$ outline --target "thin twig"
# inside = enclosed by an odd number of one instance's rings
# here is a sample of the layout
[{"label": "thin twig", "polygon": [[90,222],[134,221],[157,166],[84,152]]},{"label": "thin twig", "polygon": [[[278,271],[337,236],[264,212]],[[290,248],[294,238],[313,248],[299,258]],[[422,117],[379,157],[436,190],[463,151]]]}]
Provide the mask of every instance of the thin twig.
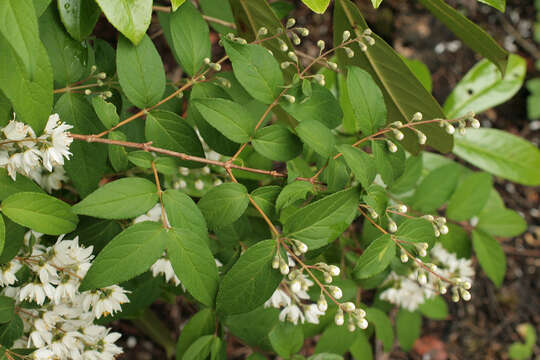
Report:
[{"label": "thin twig", "polygon": [[[233,23],[224,20],[209,16],[206,15],[202,15],[203,19],[209,22],[211,22],[222,25],[228,27],[232,29],[236,29],[236,25]],[[171,7],[163,6],[153,6],[153,10],[155,11],[166,12],[171,12]]]}]

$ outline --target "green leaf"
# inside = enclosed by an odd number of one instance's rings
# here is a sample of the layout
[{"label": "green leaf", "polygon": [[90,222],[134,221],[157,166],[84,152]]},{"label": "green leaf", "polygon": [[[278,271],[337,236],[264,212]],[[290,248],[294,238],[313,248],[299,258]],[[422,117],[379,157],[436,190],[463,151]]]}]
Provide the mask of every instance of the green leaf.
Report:
[{"label": "green leaf", "polygon": [[109,22],[135,45],[137,45],[143,38],[151,22],[152,8],[152,0],[95,0],[105,14]]},{"label": "green leaf", "polygon": [[17,178],[14,182],[8,174],[6,169],[0,167],[0,200],[2,200],[13,194],[20,192],[31,192],[44,193],[44,191],[30,179],[20,174],[17,174]]},{"label": "green leaf", "polygon": [[375,162],[375,166],[383,181],[388,186],[392,185],[395,179],[402,175],[405,169],[405,153],[401,147],[402,146],[396,145],[399,149],[394,153],[390,152],[387,145],[380,141],[372,141],[371,146]]},{"label": "green leaf", "polygon": [[169,20],[172,43],[171,46],[177,58],[179,59],[183,69],[188,75],[193,76],[204,66],[204,59],[211,57],[211,47],[209,37],[209,29],[207,24],[200,13],[189,0],[187,1],[174,12],[170,14]]},{"label": "green leaf", "polygon": [[426,90],[430,93],[432,92],[432,80],[430,71],[428,67],[424,63],[419,60],[413,59],[408,59],[403,57],[402,59],[411,71],[422,84]]},{"label": "green leaf", "polygon": [[314,193],[314,186],[310,182],[304,181],[294,181],[284,187],[277,198],[276,203],[276,209],[278,213],[283,209],[299,200],[305,199],[308,193]]},{"label": "green leaf", "polygon": [[313,11],[320,14],[324,13],[328,7],[330,3],[330,0],[302,0],[303,3],[307,6]]},{"label": "green leaf", "polygon": [[141,109],[153,106],[161,99],[165,89],[166,80],[163,65],[160,56],[155,47],[152,41],[148,36],[144,36],[138,45],[134,45],[123,37],[119,37],[117,47],[117,53],[116,62],[119,82],[127,98],[136,106]]},{"label": "green leaf", "polygon": [[372,4],[374,8],[378,8],[382,2],[382,0],[371,0]]},{"label": "green leaf", "polygon": [[196,299],[207,306],[212,306],[217,292],[219,278],[218,272],[214,258],[203,237],[189,230],[174,227],[167,232],[167,251],[174,270],[176,274],[189,293]]},{"label": "green leaf", "polygon": [[414,188],[422,174],[423,165],[423,161],[422,156],[410,156],[406,159],[404,172],[400,177],[395,180],[390,189],[392,193],[400,194],[408,191]]},{"label": "green leaf", "polygon": [[208,231],[205,219],[197,206],[191,198],[178,190],[169,189],[163,192],[162,198],[168,220],[171,226],[189,230],[195,233],[205,240],[208,236]]},{"label": "green leaf", "polygon": [[235,315],[225,317],[224,325],[229,329],[230,333],[239,338],[246,343],[261,350],[273,351],[268,336],[270,332],[276,325],[279,321],[278,319],[279,311],[274,308],[265,308],[261,306],[251,312]]},{"label": "green leaf", "polygon": [[[374,46],[369,46],[367,52],[362,52],[357,44],[351,44],[351,49],[357,54],[352,58],[348,58],[343,50],[338,50],[338,58],[340,67],[344,68],[348,66],[358,66],[368,72],[375,81],[382,92],[387,110],[387,118],[396,121],[408,122],[417,111],[421,112],[425,119],[443,118],[444,114],[439,104],[420,82],[403,61],[399,54],[379,36],[372,34],[375,41]],[[358,8],[349,0],[336,0],[334,8],[334,43],[341,43],[343,31],[347,30],[359,37],[368,26]],[[442,152],[449,152],[453,145],[453,139],[438,124],[428,124],[415,127],[427,135],[427,144]],[[420,151],[417,136],[412,131],[406,130],[402,145],[410,152],[414,154]]]},{"label": "green leaf", "polygon": [[326,158],[330,157],[334,153],[335,138],[331,131],[324,125],[318,121],[314,120],[308,120],[300,123],[295,129],[301,140],[316,152],[323,157]]},{"label": "green leaf", "polygon": [[[32,0],[5,0],[0,3],[0,18],[2,21],[0,24],[0,35],[4,37],[12,51],[16,54],[18,60],[24,64],[25,72],[31,80],[36,75],[38,59],[43,60],[35,53],[35,49],[39,44],[39,35],[36,15]],[[1,51],[5,51],[3,46]]]},{"label": "green leaf", "polygon": [[254,149],[262,155],[274,161],[288,161],[298,156],[302,151],[302,145],[299,138],[284,126],[275,124],[265,127],[257,131],[252,142]]},{"label": "green leaf", "polygon": [[4,324],[12,320],[15,314],[15,300],[12,298],[5,296],[0,296],[0,323]]},{"label": "green leaf", "polygon": [[[200,157],[204,157],[204,151],[201,143],[194,129],[182,118],[178,115],[169,111],[155,110],[147,115],[145,127],[145,135],[147,140],[152,142],[154,146],[160,147],[177,152]],[[192,168],[195,167],[202,167],[202,164],[189,161],[182,160],[178,161],[179,165]]]},{"label": "green leaf", "polygon": [[449,230],[447,234],[440,236],[439,240],[445,249],[451,253],[455,253],[458,258],[470,258],[471,254],[471,242],[467,231],[460,226],[453,223],[447,223]]},{"label": "green leaf", "polygon": [[247,190],[243,185],[236,183],[224,183],[208,191],[198,202],[198,206],[207,221],[210,228],[214,229],[231,224],[239,218],[245,211],[249,203],[249,196]]},{"label": "green leaf", "polygon": [[149,221],[135,224],[127,228],[111,240],[99,254],[93,262],[80,287],[79,291],[84,291],[98,288],[102,288],[129,280],[147,271],[156,260],[161,257],[167,245],[168,238],[167,231],[158,223]]},{"label": "green leaf", "polygon": [[260,45],[250,44],[243,45],[224,39],[222,39],[227,54],[231,60],[235,77],[252,97],[266,104],[272,103],[278,96],[281,91],[284,84],[283,76],[278,62],[265,48]]},{"label": "green leaf", "polygon": [[199,338],[205,335],[209,335],[213,334],[216,327],[216,319],[215,314],[212,309],[207,308],[201,310],[191,317],[180,333],[177,344],[176,353],[176,360],[182,360],[187,349]]},{"label": "green leaf", "polygon": [[244,106],[230,100],[216,98],[212,99],[198,99],[192,102],[206,121],[229,139],[235,142],[240,143],[248,142],[255,126],[257,120]]},{"label": "green leaf", "polygon": [[413,243],[418,242],[422,242],[427,243],[431,246],[435,240],[435,236],[432,223],[424,219],[420,218],[410,218],[412,219],[407,219],[399,225],[398,230],[395,235],[398,239],[407,242]]},{"label": "green leaf", "polygon": [[375,328],[376,338],[382,342],[383,344],[384,351],[387,352],[391,350],[393,345],[394,339],[394,335],[391,323],[387,315],[382,311],[376,308],[366,308],[366,318],[370,324],[374,325]]},{"label": "green leaf", "polygon": [[502,208],[498,208],[496,209],[491,209],[487,211],[484,210],[479,214],[477,228],[491,235],[505,237],[513,237],[522,234],[527,228],[527,223],[520,214],[515,211]]},{"label": "green leaf", "polygon": [[[107,159],[107,147],[101,144],[79,141],[75,141],[70,145],[70,150],[73,154],[70,160],[65,161],[64,167],[66,172],[73,182],[80,195],[84,197],[97,188],[99,182],[105,171]],[[59,115],[62,121],[73,126],[72,132],[82,134],[96,134],[102,129],[98,120],[91,106],[82,94],[66,93],[60,97],[55,106],[55,110]]]},{"label": "green leaf", "polygon": [[0,257],[0,264],[5,264],[11,261],[18,253],[24,243],[24,236],[27,231],[25,228],[19,225],[12,221],[8,218],[2,216],[2,221],[5,225],[5,238],[9,240],[4,243],[4,247]]},{"label": "green leaf", "polygon": [[[121,146],[111,144],[108,147],[109,160],[114,170],[119,172],[124,171],[128,168],[129,165],[128,154],[125,148]],[[127,139],[124,133],[120,131],[113,131],[108,135],[109,139],[120,141],[126,141]]]},{"label": "green leaf", "polygon": [[172,10],[175,11],[179,8],[178,7],[182,5],[185,1],[186,0],[171,0]]},{"label": "green leaf", "polygon": [[342,145],[337,148],[342,154],[348,166],[350,167],[356,178],[361,184],[363,188],[368,188],[374,180],[376,174],[376,170],[373,158],[366,153],[362,150],[352,146],[348,145]]},{"label": "green leaf", "polygon": [[444,299],[440,296],[436,296],[425,300],[424,303],[420,304],[418,310],[425,316],[431,319],[438,320],[445,320],[448,316],[448,308],[447,304]]},{"label": "green leaf", "polygon": [[20,338],[23,334],[24,327],[23,322],[19,316],[15,314],[10,321],[0,326],[0,344],[7,348],[11,348],[16,340]]},{"label": "green leaf", "polygon": [[[41,133],[51,112],[53,101],[53,74],[51,65],[45,48],[39,39],[31,50],[39,60],[35,65],[35,69],[32,77],[27,73],[23,63],[12,49],[6,39],[0,33],[0,69],[9,69],[9,71],[0,71],[0,89],[12,105],[14,110],[17,114],[17,119],[30,125],[38,136]],[[3,1],[0,6],[11,3],[19,3],[19,0],[12,0],[8,1]],[[28,1],[20,1],[21,4]]]},{"label": "green leaf", "polygon": [[446,216],[451,219],[457,221],[463,221],[468,220],[479,213],[484,207],[487,201],[492,188],[492,176],[483,172],[478,172],[467,176],[457,187],[449,201],[446,211]]},{"label": "green leaf", "polygon": [[354,269],[355,276],[361,279],[368,278],[381,272],[388,266],[393,258],[395,258],[395,252],[396,246],[394,241],[389,234],[385,234],[374,240],[369,246],[368,246],[360,257]]},{"label": "green leaf", "polygon": [[88,51],[88,45],[75,40],[67,34],[59,19],[54,7],[50,6],[39,19],[39,25],[41,33],[41,39],[47,50],[52,67],[55,83],[62,87],[72,84],[81,79],[87,73]]},{"label": "green leaf", "polygon": [[312,92],[310,96],[305,96],[302,92],[302,86],[296,86],[288,90],[289,95],[295,96],[296,100],[294,103],[282,100],[279,105],[293,117],[300,122],[311,120],[316,120],[320,122],[330,129],[334,129],[342,123],[343,113],[339,103],[330,90],[313,82],[312,87]]},{"label": "green leaf", "polygon": [[284,236],[304,242],[310,250],[319,248],[328,244],[337,238],[351,223],[356,215],[356,209],[359,199],[358,189],[354,188],[350,188],[327,196],[304,207],[299,209],[290,216],[285,223],[283,229]]},{"label": "green leaf", "polygon": [[271,186],[263,186],[256,189],[251,193],[251,197],[255,202],[263,211],[268,217],[272,218],[275,213],[275,203],[278,196],[281,190],[279,186]]},{"label": "green leaf", "polygon": [[98,219],[87,217],[82,217],[75,234],[79,236],[80,243],[87,247],[92,246],[94,247],[94,253],[98,253],[117,235],[122,231],[122,227],[117,221]]},{"label": "green leaf", "polygon": [[503,74],[507,65],[508,56],[508,52],[499,46],[491,36],[480,27],[472,22],[459,12],[447,4],[442,0],[418,0],[425,7],[470,48],[488,59],[495,64]]},{"label": "green leaf", "polygon": [[215,335],[205,335],[196,340],[187,350],[184,355],[182,359],[185,360],[202,360],[206,359],[209,355],[211,350],[211,346],[214,339]]},{"label": "green leaf", "polygon": [[64,202],[54,197],[45,194],[32,192],[20,192],[10,196],[2,201],[1,206],[2,213],[10,219],[19,224],[38,232],[51,235],[58,235],[68,233],[74,230],[78,222],[78,218],[73,212],[70,206]]},{"label": "green leaf", "polygon": [[100,9],[94,1],[76,0],[58,0],[58,10],[61,19],[68,33],[76,40],[81,41],[92,33],[94,27],[101,13]]},{"label": "green leaf", "polygon": [[478,113],[496,106],[506,101],[514,96],[522,86],[525,76],[527,66],[525,59],[517,55],[510,54],[504,77],[497,70],[495,65],[489,61],[485,59],[479,62],[471,69],[467,73],[460,81],[446,100],[444,104],[444,111],[448,118],[455,118],[466,115],[470,111]]},{"label": "green leaf", "polygon": [[255,309],[269,299],[283,278],[279,271],[272,268],[272,261],[276,253],[276,240],[266,240],[258,243],[248,248],[223,278],[220,284],[216,304],[219,313],[230,315],[235,314],[245,313]]},{"label": "green leaf", "polygon": [[119,122],[119,117],[117,113],[116,106],[112,103],[105,101],[102,97],[98,96],[94,96],[92,99],[92,104],[93,108],[99,119],[106,129],[110,129]]},{"label": "green leaf", "polygon": [[421,331],[422,321],[420,313],[416,312],[411,312],[403,308],[398,311],[395,321],[396,327],[396,332],[398,340],[402,349],[409,352],[412,348],[415,342],[419,338]]},{"label": "green leaf", "polygon": [[350,102],[359,127],[362,132],[365,136],[372,134],[385,125],[387,120],[387,113],[383,95],[381,91],[369,73],[356,66],[348,67],[347,78],[347,85]]},{"label": "green leaf", "polygon": [[364,200],[368,206],[370,206],[380,217],[384,214],[387,207],[388,197],[385,189],[379,185],[373,184],[367,188],[367,193],[365,197],[364,195]]},{"label": "green leaf", "polygon": [[[230,23],[234,23],[234,18],[232,12],[231,6],[228,2],[224,2],[220,0],[200,0],[199,3],[200,7],[205,15],[219,19]],[[214,22],[210,22],[209,25],[216,31],[221,34],[231,33],[235,34],[236,30],[231,28],[231,27],[220,24]]]},{"label": "green leaf", "polygon": [[[321,355],[325,353],[332,354],[342,355],[346,352],[356,339],[356,333],[348,330],[346,326],[339,326],[332,324],[325,329],[317,343],[314,351],[316,355],[317,354]],[[326,359],[326,357],[322,357],[321,359]]]},{"label": "green leaf", "polygon": [[364,332],[358,332],[355,342],[351,346],[349,350],[351,354],[353,359],[358,360],[373,360],[373,352],[369,340]]},{"label": "green leaf", "polygon": [[155,184],[148,180],[136,177],[127,177],[108,183],[89,195],[80,202],[73,206],[73,209],[76,214],[84,215],[107,219],[129,219],[145,213],[155,205],[159,198]]},{"label": "green leaf", "polygon": [[282,322],[280,321],[272,330],[268,335],[270,341],[277,354],[283,358],[289,358],[298,352],[302,348],[304,341],[304,334],[301,327],[288,322]]},{"label": "green leaf", "polygon": [[0,216],[0,254],[2,254],[5,245],[6,235],[6,229],[4,221],[2,216]]},{"label": "green leaf", "polygon": [[504,13],[506,8],[506,0],[478,0],[479,2],[490,5],[491,6]]},{"label": "green leaf", "polygon": [[533,186],[540,185],[540,150],[532,144],[514,135],[500,130],[492,129],[468,129],[465,135],[456,137],[456,145],[454,151],[456,155],[476,166],[493,174],[521,184]]},{"label": "green leaf", "polygon": [[102,39],[97,38],[93,40],[93,46],[95,53],[95,64],[98,70],[104,72],[111,78],[116,72],[116,52],[114,48],[106,41]]},{"label": "green leaf", "polygon": [[44,12],[51,2],[53,0],[33,0],[36,16],[39,18],[43,12]]},{"label": "green leaf", "polygon": [[473,247],[477,258],[482,268],[486,274],[493,282],[498,287],[500,287],[504,279],[506,271],[506,257],[499,242],[491,236],[481,231],[473,230]]},{"label": "green leaf", "polygon": [[416,190],[411,203],[414,208],[425,213],[433,212],[445,203],[450,197],[457,185],[457,184],[461,170],[457,164],[449,164],[437,168],[428,174],[422,181]]}]

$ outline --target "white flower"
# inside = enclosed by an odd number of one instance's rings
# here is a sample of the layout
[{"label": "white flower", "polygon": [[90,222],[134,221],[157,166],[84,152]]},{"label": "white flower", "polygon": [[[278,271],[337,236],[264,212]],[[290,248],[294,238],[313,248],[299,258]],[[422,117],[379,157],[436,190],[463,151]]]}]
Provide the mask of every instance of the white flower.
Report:
[{"label": "white flower", "polygon": [[307,306],[306,305],[304,313],[306,320],[309,323],[315,324],[319,324],[319,316],[321,316],[325,314],[325,312],[321,311],[316,304],[311,304]]},{"label": "white flower", "polygon": [[289,305],[282,310],[279,315],[279,319],[280,321],[284,321],[286,320],[292,322],[297,326],[299,319],[301,323],[304,323],[304,315],[298,306],[294,305]]},{"label": "white flower", "polygon": [[12,261],[0,267],[0,286],[4,287],[5,286],[13,285],[17,280],[16,275],[17,271],[22,267],[20,263],[16,260],[12,260]]},{"label": "white flower", "polygon": [[128,298],[125,294],[127,291],[117,285],[113,285],[106,288],[102,289],[102,293],[98,300],[95,303],[93,310],[94,314],[98,319],[102,316],[112,315],[116,312],[121,311],[121,304],[129,302]]},{"label": "white flower", "polygon": [[45,284],[33,282],[35,283],[30,283],[24,286],[21,290],[19,296],[19,300],[22,301],[28,300],[29,301],[35,301],[39,305],[43,305],[46,298],[53,299],[54,297],[54,293],[55,289],[52,285],[48,283]]},{"label": "white flower", "polygon": [[161,204],[158,203],[151,209],[145,214],[139,216],[135,218],[133,222],[136,223],[147,221],[159,222],[161,218],[162,209]]},{"label": "white flower", "polygon": [[174,272],[174,270],[170,261],[170,260],[165,257],[161,257],[151,266],[151,270],[154,277],[156,277],[163,273],[167,282],[173,281],[176,287],[180,284],[180,281]]},{"label": "white flower", "polygon": [[54,354],[51,350],[50,348],[46,347],[38,349],[32,354],[34,360],[50,360],[54,358]]},{"label": "white flower", "polygon": [[28,126],[21,122],[15,121],[16,120],[12,120],[3,128],[3,132],[5,136],[8,140],[19,141],[25,138],[27,135],[29,128]]},{"label": "white flower", "polygon": [[69,178],[65,175],[65,171],[63,166],[55,166],[52,173],[42,175],[40,170],[39,175],[41,175],[39,179],[37,179],[33,176],[32,176],[40,186],[50,193],[54,190],[61,190],[62,182],[66,182]]},{"label": "white flower", "polygon": [[291,299],[284,291],[280,289],[276,289],[270,299],[266,301],[264,305],[266,308],[271,307],[278,308],[288,306],[291,304]]}]

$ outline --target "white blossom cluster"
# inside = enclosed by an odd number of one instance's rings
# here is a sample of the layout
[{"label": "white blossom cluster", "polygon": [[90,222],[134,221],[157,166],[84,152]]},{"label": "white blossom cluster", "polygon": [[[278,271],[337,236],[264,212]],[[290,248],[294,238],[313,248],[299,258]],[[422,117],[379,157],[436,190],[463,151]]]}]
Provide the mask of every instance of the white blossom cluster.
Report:
[{"label": "white blossom cluster", "polygon": [[[40,233],[28,232],[25,237],[25,250],[8,263],[1,266],[0,275],[1,294],[15,299],[15,311],[22,320],[24,327],[24,336],[15,342],[14,348],[36,348],[31,357],[37,360],[55,359],[60,360],[112,360],[123,350],[114,343],[122,336],[103,326],[93,324],[94,320],[121,311],[121,304],[129,302],[124,289],[116,285],[92,291],[79,292],[78,288],[91,265],[93,247],[84,247],[79,244],[77,237],[68,241],[61,236],[54,245],[47,247],[39,243]],[[18,271],[25,267],[30,275]]]},{"label": "white blossom cluster", "polygon": [[[73,140],[66,132],[73,127],[61,122],[58,114],[54,114],[49,117],[43,133],[38,137],[30,126],[16,120],[12,120],[4,127],[0,129],[0,167],[6,168],[10,177],[15,181],[17,173],[30,177],[48,191],[60,188],[60,182],[66,180],[62,166],[64,162],[64,158],[69,159],[71,154],[69,147]],[[46,169],[50,174],[44,173]]]},{"label": "white blossom cluster", "polygon": [[[449,284],[445,283],[440,277],[417,267],[406,276],[390,273],[385,282],[391,286],[385,290],[380,294],[380,298],[394,304],[411,311],[415,310],[428,299],[433,297],[439,293],[444,294],[447,292]],[[471,284],[474,276],[474,269],[470,259],[459,258],[453,253],[448,252],[439,242],[431,249],[430,254],[432,262],[429,267],[437,274],[449,280],[453,281],[452,290],[452,300],[457,302],[461,298],[466,301],[470,300],[470,294],[467,290],[471,288]]]}]

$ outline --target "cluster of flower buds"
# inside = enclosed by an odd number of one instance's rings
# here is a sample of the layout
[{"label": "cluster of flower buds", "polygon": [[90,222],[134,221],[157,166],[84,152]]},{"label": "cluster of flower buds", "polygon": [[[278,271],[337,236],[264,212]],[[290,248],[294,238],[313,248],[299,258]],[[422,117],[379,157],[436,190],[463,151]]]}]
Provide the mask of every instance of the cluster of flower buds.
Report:
[{"label": "cluster of flower buds", "polygon": [[470,127],[475,128],[480,128],[481,125],[479,120],[475,117],[475,113],[471,111],[470,111],[462,118],[458,120],[458,132],[460,135],[464,135],[466,130],[467,125],[467,121],[469,123]]},{"label": "cluster of flower buds", "polygon": [[[225,35],[226,39],[227,39],[243,45],[247,44],[247,40],[246,40],[243,38],[239,37],[232,33],[228,33]],[[220,40],[219,45],[222,45],[221,41]]]},{"label": "cluster of flower buds", "polygon": [[469,291],[467,291],[471,289],[472,285],[469,281],[465,280],[462,280],[461,278],[457,278],[456,277],[454,286],[452,288],[452,301],[457,302],[459,302],[460,298],[464,300],[464,301],[468,301],[471,299],[471,295]]},{"label": "cluster of flower buds", "polygon": [[60,121],[58,114],[53,114],[49,118],[43,133],[41,136],[37,137],[33,129],[29,126],[21,122],[12,119],[6,126],[0,129],[0,167],[5,167],[13,180],[15,180],[17,172],[38,180],[41,176],[43,168],[52,173],[54,166],[62,166],[65,158],[69,159],[71,152],[69,152],[69,147],[73,140],[66,131],[73,127]]},{"label": "cluster of flower buds", "polygon": [[347,325],[347,329],[352,332],[356,330],[357,327],[361,329],[366,329],[368,326],[368,321],[364,318],[366,317],[366,313],[363,309],[357,308],[354,303],[350,302],[345,302],[340,305],[334,318],[336,325],[341,326],[345,324],[345,319],[344,314],[348,314]]},{"label": "cluster of flower buds", "polygon": [[211,59],[209,58],[204,58],[204,63],[209,66],[209,68],[217,72],[221,71],[221,65],[218,63],[211,62]]},{"label": "cluster of flower buds", "polygon": [[342,35],[342,41],[340,46],[342,46],[344,50],[347,57],[349,58],[353,58],[355,54],[353,50],[349,47],[343,45],[348,44],[354,42],[358,43],[360,50],[363,52],[367,51],[368,46],[373,46],[375,43],[375,39],[371,36],[373,32],[369,29],[365,29],[362,34],[362,35],[356,38],[351,40],[351,33],[349,30],[345,30]]},{"label": "cluster of flower buds", "polygon": [[[281,253],[278,248],[272,262],[272,267],[275,269],[279,269],[282,274],[285,275],[289,274],[290,271],[290,267],[295,265],[294,261],[287,256],[287,261],[283,259],[283,257]],[[291,239],[289,242],[293,251],[295,255],[299,256],[305,253],[309,250],[307,245],[299,240]]]},{"label": "cluster of flower buds", "polygon": [[449,230],[448,226],[446,224],[447,221],[445,217],[434,216],[430,215],[425,215],[422,217],[432,223],[434,231],[436,237],[440,237],[440,235],[444,235],[448,234]]}]

